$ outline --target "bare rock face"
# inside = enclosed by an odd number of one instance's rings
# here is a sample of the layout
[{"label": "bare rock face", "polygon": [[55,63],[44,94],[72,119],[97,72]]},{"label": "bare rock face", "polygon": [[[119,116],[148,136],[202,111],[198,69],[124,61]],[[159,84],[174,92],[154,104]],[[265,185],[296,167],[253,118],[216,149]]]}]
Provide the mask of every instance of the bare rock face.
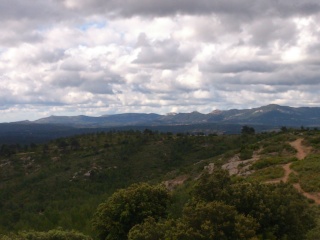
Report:
[{"label": "bare rock face", "polygon": [[91,170],[90,170],[83,175],[86,177],[90,177],[91,175]]},{"label": "bare rock face", "polygon": [[210,163],[209,165],[204,167],[205,172],[206,171],[210,174],[212,174],[214,169],[214,163]]},{"label": "bare rock face", "polygon": [[228,170],[230,175],[234,175],[239,173],[239,171],[238,166],[243,162],[240,159],[239,155],[235,155],[235,156],[231,158],[228,162],[229,163],[224,164],[221,169]]},{"label": "bare rock face", "polygon": [[258,156],[259,150],[258,152],[254,152],[253,156],[251,159],[245,160],[241,160],[239,156],[240,155],[236,155],[231,158],[230,158],[228,162],[222,166],[222,169],[228,170],[230,175],[238,175],[245,176],[251,174],[253,171],[250,170],[250,166],[251,166],[253,162],[258,161],[260,158],[259,154]]},{"label": "bare rock face", "polygon": [[189,177],[187,175],[183,175],[171,180],[165,181],[164,184],[168,190],[172,191],[174,188],[178,186],[183,184]]}]

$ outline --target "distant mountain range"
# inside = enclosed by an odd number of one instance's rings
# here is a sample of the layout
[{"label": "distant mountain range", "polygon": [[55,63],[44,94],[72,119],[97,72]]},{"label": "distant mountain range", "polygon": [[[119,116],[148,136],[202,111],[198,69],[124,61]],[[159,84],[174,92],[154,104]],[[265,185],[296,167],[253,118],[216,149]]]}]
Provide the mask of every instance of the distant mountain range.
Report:
[{"label": "distant mountain range", "polygon": [[172,113],[165,115],[161,115],[153,113],[149,114],[141,113],[130,113],[111,115],[105,115],[100,117],[78,116],[67,117],[65,116],[52,116],[34,121],[34,123],[49,124],[57,124],[75,127],[108,127],[131,126],[136,126],[140,125],[147,126],[174,125],[186,125],[208,123],[231,124],[249,124],[254,125],[283,126],[295,127],[299,126],[320,126],[320,107],[304,107],[296,108],[272,104],[257,108],[240,110],[236,109],[221,111],[223,110],[216,110],[207,114],[203,114],[195,111],[190,113]]},{"label": "distant mountain range", "polygon": [[308,127],[320,127],[320,108],[314,107],[305,107],[297,108],[275,105],[273,104],[257,108],[240,110],[235,109],[223,111],[216,110],[208,114],[203,114],[198,112],[184,113],[171,113],[164,115],[157,114],[133,113],[106,115],[98,117],[82,116],[52,116],[34,121],[27,121],[8,123],[0,123],[0,144],[14,144],[18,143],[22,144],[39,143],[46,142],[52,139],[80,134],[104,131],[115,131],[134,130],[143,131],[147,128],[153,131],[180,133],[187,132],[195,134],[200,133],[208,134],[212,133],[219,134],[236,134],[240,132],[243,125],[248,125],[254,127],[256,132],[276,130],[283,126],[300,128],[301,126]]}]

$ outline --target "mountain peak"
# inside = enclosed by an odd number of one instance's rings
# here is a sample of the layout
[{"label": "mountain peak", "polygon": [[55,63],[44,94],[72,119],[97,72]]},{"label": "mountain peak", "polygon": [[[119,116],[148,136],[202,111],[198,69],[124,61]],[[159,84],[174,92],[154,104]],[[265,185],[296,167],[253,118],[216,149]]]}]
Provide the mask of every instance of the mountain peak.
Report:
[{"label": "mountain peak", "polygon": [[167,116],[174,116],[178,114],[179,113],[174,112],[170,112],[165,115]]},{"label": "mountain peak", "polygon": [[224,111],[217,109],[215,110],[214,110],[208,114],[214,115],[217,115],[222,113]]}]

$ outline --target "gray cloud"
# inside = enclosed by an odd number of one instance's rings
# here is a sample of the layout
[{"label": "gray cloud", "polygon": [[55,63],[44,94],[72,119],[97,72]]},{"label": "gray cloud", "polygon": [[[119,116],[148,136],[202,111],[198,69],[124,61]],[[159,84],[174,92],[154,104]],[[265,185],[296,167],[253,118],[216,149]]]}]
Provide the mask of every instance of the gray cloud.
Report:
[{"label": "gray cloud", "polygon": [[62,87],[60,88],[73,87],[79,87],[84,81],[80,76],[78,72],[70,71],[58,71],[52,74],[51,83],[53,86]]},{"label": "gray cloud", "polygon": [[214,61],[207,63],[204,64],[202,68],[205,71],[217,73],[233,73],[250,72],[263,73],[274,72],[279,67],[278,65],[271,62],[261,61],[258,60],[254,61],[248,61],[244,60],[242,61],[238,61],[234,63],[223,63]]},{"label": "gray cloud", "polygon": [[80,89],[84,91],[86,91],[90,92],[94,94],[113,94],[112,85],[111,85],[108,83],[101,81],[87,81],[82,84]]},{"label": "gray cloud", "polygon": [[249,20],[256,16],[284,16],[288,17],[294,15],[308,15],[318,13],[320,10],[320,4],[315,0],[297,1],[299,0],[285,1],[279,1],[275,0],[263,1],[248,0],[236,1],[238,0],[220,1],[202,0],[198,1],[188,0],[178,0],[174,1],[166,0],[161,1],[149,0],[133,0],[129,1],[119,0],[113,0],[105,1],[101,0],[83,1],[64,0],[65,5],[75,9],[79,9],[87,11],[101,12],[102,11],[111,15],[116,15],[129,17],[137,15],[152,16],[165,16],[179,14],[184,14],[197,15],[217,13],[220,14],[229,14]]},{"label": "gray cloud", "polygon": [[193,56],[190,52],[186,51],[180,49],[180,44],[170,39],[165,40],[157,41],[150,43],[145,34],[139,35],[138,44],[139,48],[141,49],[138,56],[133,62],[133,63],[141,65],[148,65],[151,67],[166,69],[173,69],[183,67],[187,62],[191,61]]},{"label": "gray cloud", "polygon": [[35,0],[31,3],[26,1],[20,0],[11,0],[10,3],[5,1],[0,1],[0,19],[8,21],[12,21],[28,19],[42,19],[55,18],[56,16],[60,16],[59,11],[60,8],[56,1],[52,0],[47,1]]},{"label": "gray cloud", "polygon": [[320,9],[318,1],[239,0],[223,1],[201,0],[178,0],[174,1],[134,0],[36,0],[31,3],[20,0],[13,0],[9,3],[0,2],[0,95],[0,114],[12,119],[31,118],[53,114],[90,114],[95,115],[118,112],[156,112],[163,113],[173,111],[186,112],[196,110],[209,112],[215,108],[252,107],[270,103],[294,105],[320,105],[319,88],[320,83],[319,32]]},{"label": "gray cloud", "polygon": [[281,19],[277,18],[266,18],[255,22],[249,25],[249,32],[252,37],[250,43],[257,45],[267,45],[275,41],[279,44],[284,44],[295,43],[297,39],[297,32],[296,25],[291,21]]}]

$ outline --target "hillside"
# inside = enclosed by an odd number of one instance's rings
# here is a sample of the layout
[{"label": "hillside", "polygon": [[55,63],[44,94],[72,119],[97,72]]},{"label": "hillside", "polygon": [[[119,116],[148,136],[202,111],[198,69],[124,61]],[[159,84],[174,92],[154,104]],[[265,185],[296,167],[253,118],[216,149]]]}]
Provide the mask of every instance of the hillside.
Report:
[{"label": "hillside", "polygon": [[17,146],[9,151],[3,146],[1,150],[0,163],[1,172],[0,179],[0,233],[15,232],[25,230],[47,231],[59,227],[66,229],[75,229],[89,235],[95,236],[94,231],[91,226],[93,215],[98,205],[114,193],[117,189],[127,187],[131,184],[141,182],[147,182],[151,184],[164,183],[172,192],[174,200],[169,210],[172,216],[179,217],[182,213],[182,207],[188,200],[188,192],[200,176],[207,172],[212,173],[214,169],[225,169],[232,176],[243,181],[275,185],[285,183],[288,187],[292,186],[300,192],[300,196],[311,204],[318,204],[320,200],[320,166],[317,160],[319,156],[320,132],[316,130],[297,130],[283,129],[283,132],[275,132],[255,134],[229,135],[219,136],[215,135],[203,136],[153,132],[149,130],[143,131],[105,132],[78,135],[73,137],[57,139],[42,145],[34,145],[27,148],[21,148]]}]

